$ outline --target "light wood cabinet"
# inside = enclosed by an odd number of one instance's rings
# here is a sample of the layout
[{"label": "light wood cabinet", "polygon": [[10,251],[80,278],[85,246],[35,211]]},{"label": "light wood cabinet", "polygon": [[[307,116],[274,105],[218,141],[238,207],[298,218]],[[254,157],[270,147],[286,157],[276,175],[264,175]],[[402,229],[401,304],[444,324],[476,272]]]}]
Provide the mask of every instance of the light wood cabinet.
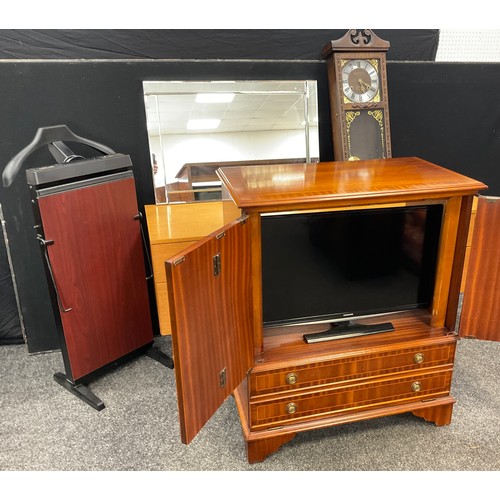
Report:
[{"label": "light wood cabinet", "polygon": [[[166,266],[182,441],[188,444],[225,399],[234,392],[240,417],[249,462],[260,462],[299,432],[372,418],[409,412],[440,425],[450,424],[454,400],[450,395],[456,339],[454,329],[473,197],[486,185],[418,158],[393,159],[280,166],[278,176],[272,166],[222,168],[217,172],[242,216],[168,259]],[[263,327],[261,243],[261,220],[264,214],[292,214],[409,206],[418,204],[441,204],[444,208],[438,251],[435,283],[430,307],[360,321],[366,324],[391,321],[395,331],[352,338],[309,344],[302,340],[310,325],[267,329]]]},{"label": "light wood cabinet", "polygon": [[239,216],[240,212],[232,202],[222,201],[214,202],[187,203],[156,205],[146,205],[145,209],[150,245],[156,299],[160,331],[161,335],[171,335],[171,327],[165,267],[165,261],[172,256],[182,251],[222,225],[227,221]]}]

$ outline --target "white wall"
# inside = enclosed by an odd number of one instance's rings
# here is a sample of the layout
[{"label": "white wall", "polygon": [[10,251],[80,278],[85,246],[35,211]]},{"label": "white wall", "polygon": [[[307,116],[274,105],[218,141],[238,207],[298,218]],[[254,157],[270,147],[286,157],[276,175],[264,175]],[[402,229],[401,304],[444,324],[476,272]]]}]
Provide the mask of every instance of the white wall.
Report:
[{"label": "white wall", "polygon": [[[156,155],[159,169],[154,181],[157,186],[163,185],[165,176],[167,182],[172,182],[181,168],[185,163],[225,161],[238,161],[267,159],[298,158],[305,157],[305,139],[303,131],[268,131],[264,132],[220,133],[163,136],[160,144],[159,136],[150,137],[150,151]],[[311,128],[310,157],[319,157],[319,144],[317,138],[317,130]],[[164,150],[163,161],[161,153],[161,144]],[[166,169],[164,177],[163,165]]]},{"label": "white wall", "polygon": [[436,57],[436,61],[463,62],[500,62],[500,30],[496,29],[480,30],[470,30],[466,29],[454,30],[442,29],[440,32],[438,49]]}]

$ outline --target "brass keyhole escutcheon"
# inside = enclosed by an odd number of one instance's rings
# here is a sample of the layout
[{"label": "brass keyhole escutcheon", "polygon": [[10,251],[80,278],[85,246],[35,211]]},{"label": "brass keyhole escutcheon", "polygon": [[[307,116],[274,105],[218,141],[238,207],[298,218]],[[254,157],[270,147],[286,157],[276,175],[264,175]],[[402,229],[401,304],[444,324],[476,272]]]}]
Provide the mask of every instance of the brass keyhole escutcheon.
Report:
[{"label": "brass keyhole escutcheon", "polygon": [[414,359],[415,363],[419,364],[423,362],[424,360],[424,354],[422,353],[417,353],[414,355]]},{"label": "brass keyhole escutcheon", "polygon": [[297,410],[297,405],[294,403],[288,403],[286,407],[286,413],[290,414],[294,414]]},{"label": "brass keyhole escutcheon", "polygon": [[413,392],[417,392],[421,390],[422,387],[420,382],[417,381],[412,383],[411,388]]},{"label": "brass keyhole escutcheon", "polygon": [[286,376],[286,382],[291,385],[295,384],[297,381],[297,375],[294,373],[288,373]]}]

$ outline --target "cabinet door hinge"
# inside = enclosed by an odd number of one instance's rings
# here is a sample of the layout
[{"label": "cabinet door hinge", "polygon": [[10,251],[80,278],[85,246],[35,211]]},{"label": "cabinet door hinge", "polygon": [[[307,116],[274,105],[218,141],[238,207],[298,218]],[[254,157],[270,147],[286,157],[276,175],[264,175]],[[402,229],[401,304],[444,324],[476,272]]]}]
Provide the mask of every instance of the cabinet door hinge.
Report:
[{"label": "cabinet door hinge", "polygon": [[224,388],[226,385],[227,378],[226,367],[222,369],[219,374],[219,380],[220,388]]},{"label": "cabinet door hinge", "polygon": [[221,272],[221,257],[220,252],[213,257],[213,270],[214,276],[218,276]]},{"label": "cabinet door hinge", "polygon": [[176,266],[182,263],[187,259],[185,258],[187,257],[183,256],[177,259],[173,262],[173,266]]}]

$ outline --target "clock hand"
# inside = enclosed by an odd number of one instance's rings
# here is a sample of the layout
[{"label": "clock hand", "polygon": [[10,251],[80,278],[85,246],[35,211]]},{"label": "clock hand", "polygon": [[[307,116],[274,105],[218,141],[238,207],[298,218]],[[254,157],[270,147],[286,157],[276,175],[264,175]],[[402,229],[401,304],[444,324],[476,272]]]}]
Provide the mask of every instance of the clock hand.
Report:
[{"label": "clock hand", "polygon": [[358,81],[359,85],[360,83],[360,87],[363,91],[363,87],[365,91],[371,89],[371,86],[362,80],[360,78]]},{"label": "clock hand", "polygon": [[363,86],[365,88],[365,92],[369,90],[376,91],[370,84],[368,84],[360,79],[358,81],[360,85],[360,86],[363,90]]}]

